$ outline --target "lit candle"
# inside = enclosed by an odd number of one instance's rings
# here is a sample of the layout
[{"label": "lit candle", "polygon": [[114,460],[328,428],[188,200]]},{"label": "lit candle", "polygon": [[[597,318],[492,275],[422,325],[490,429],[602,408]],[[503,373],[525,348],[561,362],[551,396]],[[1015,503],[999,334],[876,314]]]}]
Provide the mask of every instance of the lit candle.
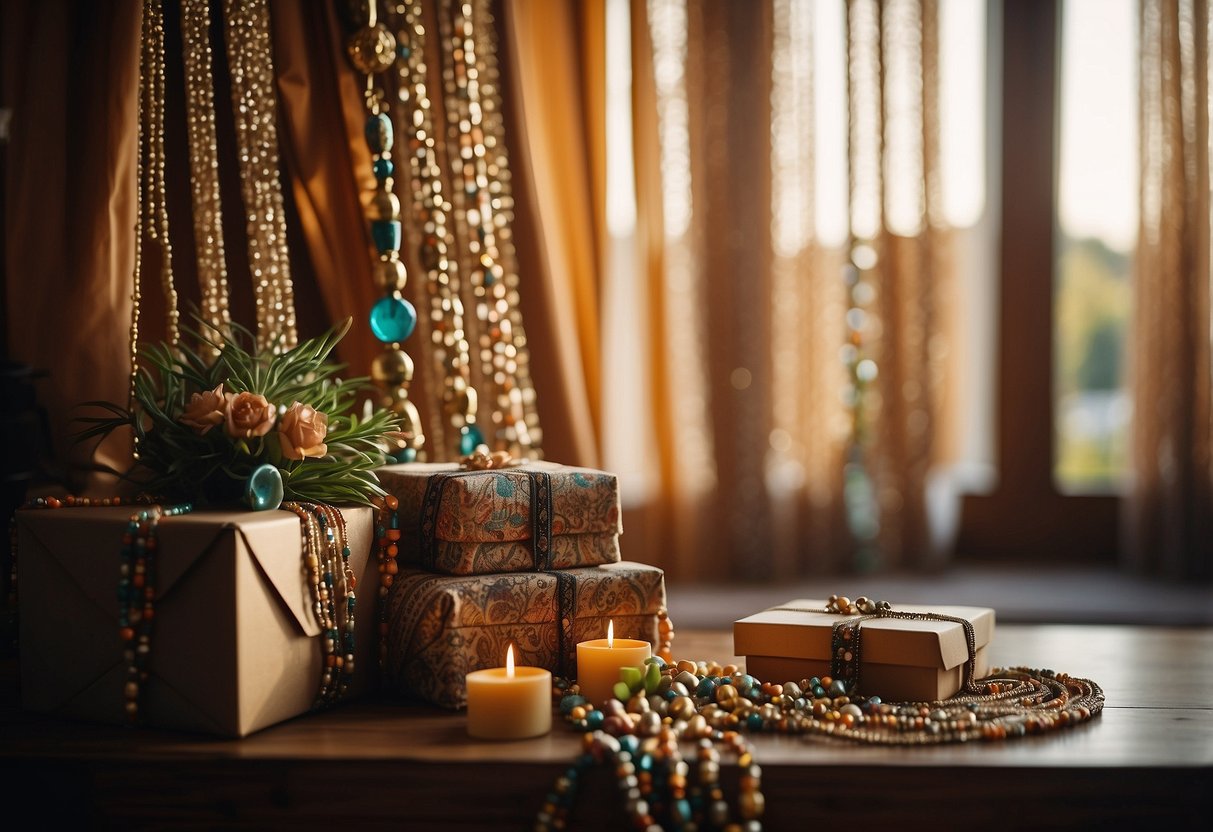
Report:
[{"label": "lit candle", "polygon": [[547,734],[551,731],[552,699],[551,672],[541,668],[514,665],[513,649],[511,644],[507,650],[506,667],[475,671],[466,675],[468,719],[468,732],[470,736],[485,739],[522,739]]},{"label": "lit candle", "polygon": [[620,669],[626,667],[643,668],[646,660],[651,657],[651,646],[649,642],[633,639],[613,638],[613,620],[608,625],[607,638],[580,642],[577,646],[577,679],[582,695],[592,703],[600,706],[612,697],[615,683],[620,682]]}]

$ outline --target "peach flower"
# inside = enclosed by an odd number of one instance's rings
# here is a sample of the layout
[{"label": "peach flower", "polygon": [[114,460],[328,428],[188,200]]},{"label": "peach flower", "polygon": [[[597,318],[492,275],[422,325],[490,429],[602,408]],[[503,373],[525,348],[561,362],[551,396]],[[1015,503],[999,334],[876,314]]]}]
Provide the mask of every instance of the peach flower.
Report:
[{"label": "peach flower", "polygon": [[279,438],[283,456],[288,459],[301,460],[307,457],[321,457],[327,453],[327,446],[324,441],[327,434],[327,415],[306,404],[295,402],[283,415],[278,426]]},{"label": "peach flower", "polygon": [[235,395],[227,393],[225,415],[227,432],[233,437],[247,439],[265,435],[273,426],[276,416],[275,409],[263,395],[243,392]]},{"label": "peach flower", "polygon": [[225,418],[225,395],[223,391],[223,385],[219,384],[212,390],[194,393],[178,420],[182,424],[194,429],[199,435],[204,435],[213,427],[223,422]]}]

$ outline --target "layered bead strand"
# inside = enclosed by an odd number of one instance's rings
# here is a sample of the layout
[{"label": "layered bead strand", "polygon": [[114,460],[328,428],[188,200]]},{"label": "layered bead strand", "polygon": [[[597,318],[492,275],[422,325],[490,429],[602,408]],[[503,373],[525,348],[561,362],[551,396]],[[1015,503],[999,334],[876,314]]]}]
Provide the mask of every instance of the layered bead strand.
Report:
[{"label": "layered bead strand", "polygon": [[[486,134],[486,112],[496,105],[484,93],[493,90],[487,61],[495,48],[484,29],[488,15],[487,4],[478,4],[479,23],[470,0],[443,0],[440,6],[444,93],[448,128],[448,160],[451,170],[457,231],[466,242],[465,269],[475,303],[481,386],[492,392],[493,447],[521,457],[540,455],[540,437],[534,411],[534,391],[529,382],[529,357],[520,320],[517,269],[508,269],[502,246],[509,242],[508,201],[502,198],[503,181],[509,178],[508,166],[503,166],[505,148],[500,136]],[[461,454],[470,454],[485,438],[473,424],[462,431]]]},{"label": "layered bead strand", "polygon": [[[205,335],[212,340],[228,336],[230,322],[229,299],[222,218],[214,95],[213,52],[210,42],[211,12],[209,0],[183,0],[181,11],[188,133],[192,187],[194,233],[201,298],[201,317],[211,331]],[[216,358],[220,350],[215,344],[203,343],[199,348],[210,358]]]},{"label": "layered bead strand", "polygon": [[267,0],[224,0],[224,15],[242,192],[247,227],[249,262],[256,304],[258,348],[278,354],[289,350],[297,345],[295,310],[287,244],[284,204],[279,175],[279,150],[276,121],[276,94]]},{"label": "layered bead strand", "polygon": [[372,160],[375,188],[370,200],[370,235],[375,251],[375,276],[384,296],[373,305],[369,317],[371,332],[384,346],[384,351],[373,360],[371,377],[381,394],[381,403],[401,418],[400,438],[390,454],[398,463],[415,461],[425,441],[417,406],[409,399],[409,387],[414,375],[414,362],[400,345],[412,335],[417,323],[416,309],[402,294],[407,281],[407,270],[400,256],[403,232],[400,200],[393,191],[395,180],[393,153],[395,134],[383,91],[376,85],[376,78],[395,62],[396,40],[384,24],[378,20],[377,2],[369,0],[367,24],[349,38],[347,51],[354,67],[366,75],[365,99],[368,116],[365,128],[365,137]]},{"label": "layered bead strand", "polygon": [[148,676],[148,665],[151,654],[151,637],[155,614],[158,538],[158,525],[162,517],[179,516],[192,511],[192,505],[187,503],[168,507],[154,505],[132,514],[122,539],[118,587],[118,616],[119,634],[123,644],[123,659],[126,665],[124,689],[124,707],[127,721],[133,723],[138,719],[141,693]]},{"label": "layered bead strand", "polygon": [[451,434],[443,449],[451,459],[468,455],[484,440],[477,423],[478,395],[471,381],[469,343],[465,327],[460,275],[451,220],[453,210],[448,189],[443,187],[432,102],[428,89],[428,69],[425,54],[427,37],[420,0],[394,4],[389,18],[397,32],[397,94],[403,117],[399,120],[404,146],[408,149],[413,213],[419,226],[418,259],[425,271],[425,286],[430,305],[431,353],[435,369],[442,374],[443,415]]},{"label": "layered bead strand", "polygon": [[387,597],[398,570],[397,556],[399,552],[398,543],[401,535],[397,511],[399,503],[397,498],[390,494],[378,500],[376,506],[378,510],[375,532],[377,551],[377,563],[380,579],[377,602],[378,640],[379,667],[382,671],[387,655],[388,618]]}]

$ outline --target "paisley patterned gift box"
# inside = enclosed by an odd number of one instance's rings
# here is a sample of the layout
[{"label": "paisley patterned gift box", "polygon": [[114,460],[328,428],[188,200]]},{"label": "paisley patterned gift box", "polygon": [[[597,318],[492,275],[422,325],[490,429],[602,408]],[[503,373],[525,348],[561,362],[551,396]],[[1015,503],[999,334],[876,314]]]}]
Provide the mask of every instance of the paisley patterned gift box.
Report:
[{"label": "paisley patterned gift box", "polygon": [[466,704],[465,675],[474,670],[503,666],[507,647],[513,643],[518,664],[542,667],[567,678],[575,675],[577,642],[606,637],[608,622],[613,620],[615,637],[643,639],[657,648],[659,637],[658,611],[666,604],[662,570],[628,561],[604,566],[554,571],[473,576],[445,576],[419,570],[403,570],[396,576],[387,599],[388,630],[384,677],[388,689],[444,707],[459,708]]},{"label": "paisley patterned gift box", "polygon": [[577,568],[619,562],[619,536],[622,532],[618,484],[615,475],[600,471],[539,462],[523,466],[484,470],[464,470],[453,464],[414,463],[388,466],[377,471],[383,487],[399,500],[398,516],[401,528],[400,562],[451,575],[470,575]]}]

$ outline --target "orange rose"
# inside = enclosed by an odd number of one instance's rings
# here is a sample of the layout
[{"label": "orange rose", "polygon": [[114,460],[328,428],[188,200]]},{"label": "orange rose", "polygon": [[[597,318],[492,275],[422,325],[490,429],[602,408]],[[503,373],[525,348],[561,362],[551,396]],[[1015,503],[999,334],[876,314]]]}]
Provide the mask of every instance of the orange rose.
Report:
[{"label": "orange rose", "polygon": [[193,428],[199,435],[204,435],[213,427],[223,422],[225,418],[225,395],[221,383],[211,390],[194,393],[178,421],[188,427]]},{"label": "orange rose", "polygon": [[323,441],[327,434],[327,415],[306,404],[295,402],[285,413],[280,420],[278,428],[280,443],[283,456],[288,459],[301,460],[307,457],[321,457],[327,453],[327,446]]},{"label": "orange rose", "polygon": [[273,426],[276,416],[275,409],[264,396],[247,392],[243,392],[235,395],[227,394],[225,416],[227,432],[233,437],[246,439],[265,435]]}]

